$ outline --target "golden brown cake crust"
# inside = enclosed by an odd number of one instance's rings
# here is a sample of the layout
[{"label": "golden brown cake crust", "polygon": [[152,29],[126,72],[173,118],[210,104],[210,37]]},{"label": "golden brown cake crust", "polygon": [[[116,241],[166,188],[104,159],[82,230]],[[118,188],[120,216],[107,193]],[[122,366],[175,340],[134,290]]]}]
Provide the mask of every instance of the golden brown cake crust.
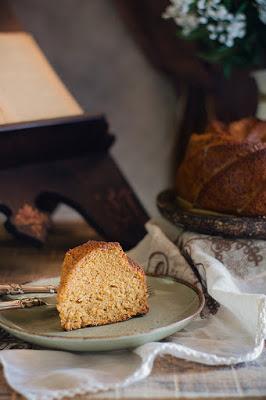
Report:
[{"label": "golden brown cake crust", "polygon": [[177,172],[177,195],[191,203],[194,207],[224,213],[251,216],[266,215],[266,122],[261,121],[254,118],[248,118],[226,125],[217,121],[213,122],[205,134],[192,134],[185,157]]},{"label": "golden brown cake crust", "polygon": [[[61,278],[57,296],[57,308],[59,312],[62,327],[67,330],[76,329],[85,326],[101,325],[125,320],[133,316],[147,313],[149,309],[147,301],[148,296],[146,282],[146,277],[143,268],[128,257],[123,251],[119,243],[115,242],[89,241],[89,242],[69,250],[65,256],[61,274]],[[115,311],[119,310],[120,314]]]},{"label": "golden brown cake crust", "polygon": [[102,251],[110,251],[114,249],[118,249],[123,257],[127,258],[130,263],[133,267],[144,275],[145,275],[144,269],[127,256],[124,252],[119,242],[113,242],[97,241],[91,240],[85,243],[68,250],[65,255],[65,261],[67,258],[67,263],[63,263],[68,266],[65,268],[63,267],[62,276],[63,274],[65,278],[71,270],[76,264],[84,255],[84,254],[88,254],[94,250],[98,249]]}]

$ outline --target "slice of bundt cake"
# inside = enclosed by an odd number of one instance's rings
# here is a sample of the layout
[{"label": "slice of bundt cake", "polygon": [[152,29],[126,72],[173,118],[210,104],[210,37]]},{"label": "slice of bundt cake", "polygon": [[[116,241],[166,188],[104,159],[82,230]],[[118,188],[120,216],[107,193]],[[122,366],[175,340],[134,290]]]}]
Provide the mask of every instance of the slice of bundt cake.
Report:
[{"label": "slice of bundt cake", "polygon": [[146,277],[143,269],[126,256],[119,243],[90,241],[71,250],[66,253],[63,264],[60,283],[57,296],[57,308],[59,312],[62,327],[66,330],[76,329],[87,326],[91,326],[102,325],[126,320],[137,315],[148,313]]}]

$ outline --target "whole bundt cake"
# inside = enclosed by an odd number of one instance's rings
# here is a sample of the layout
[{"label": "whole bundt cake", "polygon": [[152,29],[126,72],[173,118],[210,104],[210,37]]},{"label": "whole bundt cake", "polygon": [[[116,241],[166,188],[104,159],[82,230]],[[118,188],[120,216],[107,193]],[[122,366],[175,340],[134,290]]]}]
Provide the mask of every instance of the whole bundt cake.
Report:
[{"label": "whole bundt cake", "polygon": [[123,251],[119,243],[111,242],[104,242],[91,241],[70,250],[66,253],[63,264],[60,283],[57,296],[57,308],[59,312],[62,327],[66,330],[78,329],[87,326],[94,326],[107,324],[126,320],[134,316],[144,314],[148,312],[146,278],[143,269],[129,258]]},{"label": "whole bundt cake", "polygon": [[193,134],[190,139],[185,157],[178,170],[176,185],[178,198],[183,207],[200,210],[207,210],[220,213],[247,216],[266,216],[266,122],[253,118],[247,118],[227,125],[215,120],[208,128],[206,133],[200,134]]}]

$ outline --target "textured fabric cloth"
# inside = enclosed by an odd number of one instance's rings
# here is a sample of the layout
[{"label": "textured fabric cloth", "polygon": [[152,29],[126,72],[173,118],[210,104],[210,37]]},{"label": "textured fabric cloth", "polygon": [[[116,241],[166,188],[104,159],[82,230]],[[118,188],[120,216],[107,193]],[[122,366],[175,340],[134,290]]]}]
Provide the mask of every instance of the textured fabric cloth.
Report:
[{"label": "textured fabric cloth", "polygon": [[150,374],[154,360],[160,354],[168,353],[176,357],[211,365],[230,365],[254,360],[262,353],[266,331],[266,266],[265,262],[266,246],[263,241],[239,240],[232,240],[180,231],[162,221],[152,221],[147,224],[148,234],[138,246],[130,252],[130,256],[143,265],[147,273],[164,274],[184,279],[196,285],[202,289],[206,299],[205,307],[199,318],[188,325],[185,329],[158,343],[149,343],[131,351],[122,351],[99,354],[85,353],[81,354],[46,350],[5,350],[0,353],[0,358],[4,367],[5,376],[12,387],[27,398],[45,400],[123,387],[141,380]]}]

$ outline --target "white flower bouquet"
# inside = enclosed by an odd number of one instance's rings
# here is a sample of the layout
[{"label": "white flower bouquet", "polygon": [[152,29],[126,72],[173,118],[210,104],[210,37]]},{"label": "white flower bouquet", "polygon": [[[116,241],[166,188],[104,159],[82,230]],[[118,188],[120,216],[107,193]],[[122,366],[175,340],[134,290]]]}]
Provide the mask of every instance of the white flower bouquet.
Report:
[{"label": "white flower bouquet", "polygon": [[197,41],[199,46],[199,56],[208,62],[213,63],[221,64],[225,75],[228,77],[234,68],[255,68],[261,66],[265,62],[266,36],[266,0],[170,0],[170,3],[163,14],[163,18],[174,20],[178,27],[178,35],[185,39],[190,40]]}]

